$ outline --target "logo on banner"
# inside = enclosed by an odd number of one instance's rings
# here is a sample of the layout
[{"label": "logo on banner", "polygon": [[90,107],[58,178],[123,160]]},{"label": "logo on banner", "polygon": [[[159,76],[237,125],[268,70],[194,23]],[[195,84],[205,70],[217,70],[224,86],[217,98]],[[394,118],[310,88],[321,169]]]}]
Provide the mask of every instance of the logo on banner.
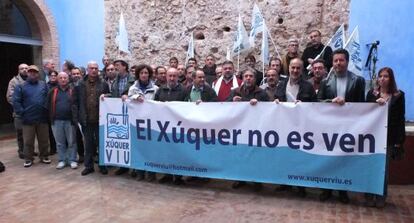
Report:
[{"label": "logo on banner", "polygon": [[118,114],[108,113],[107,116],[106,130],[105,151],[105,163],[110,164],[115,164],[125,166],[130,166],[130,158],[131,154],[130,145],[130,134],[128,109],[127,105],[123,103],[122,108],[122,113]]}]

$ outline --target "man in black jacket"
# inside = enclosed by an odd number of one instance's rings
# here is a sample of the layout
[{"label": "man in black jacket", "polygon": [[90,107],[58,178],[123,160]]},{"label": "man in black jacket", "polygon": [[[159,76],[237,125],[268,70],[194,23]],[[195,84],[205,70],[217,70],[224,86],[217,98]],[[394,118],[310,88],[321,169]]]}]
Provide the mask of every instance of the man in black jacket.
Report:
[{"label": "man in black jacket", "polygon": [[301,102],[299,101],[308,102],[312,102],[316,101],[317,97],[312,85],[307,81],[302,78],[303,68],[303,63],[301,59],[295,58],[290,61],[289,68],[289,78],[281,82],[278,86],[276,90],[275,100],[283,102]]},{"label": "man in black jacket", "polygon": [[[275,97],[275,102],[296,102],[294,103],[303,102],[313,102],[317,100],[316,94],[314,90],[312,85],[308,81],[304,80],[302,76],[303,70],[303,62],[300,58],[295,58],[290,61],[289,68],[289,75],[287,80],[281,81],[277,87]],[[301,198],[306,196],[306,191],[304,187],[298,187],[298,194]],[[281,185],[276,189],[279,191],[287,190],[291,189],[291,186],[285,185]]]},{"label": "man in black jacket", "polygon": [[[252,105],[256,105],[258,101],[269,101],[269,97],[265,91],[256,85],[255,70],[251,68],[247,68],[243,73],[243,82],[242,86],[235,89],[231,91],[228,101],[238,102],[241,101],[248,101]],[[232,186],[233,189],[237,189],[247,184],[243,181],[235,181]],[[254,183],[254,191],[258,191],[262,189],[262,183]]]},{"label": "man in black jacket", "polygon": [[194,102],[198,103],[203,102],[216,102],[217,100],[217,95],[214,90],[210,86],[206,84],[204,71],[200,69],[197,69],[193,74],[193,85],[186,89],[186,101]]},{"label": "man in black jacket", "polygon": [[[167,102],[170,101],[185,101],[186,97],[186,92],[182,85],[178,83],[178,70],[175,68],[169,68],[167,71],[166,76],[167,80],[166,84],[161,86],[157,91],[155,94],[154,100],[157,101]],[[166,174],[160,179],[159,178],[159,183],[166,183],[172,181],[177,185],[184,184],[184,181],[182,180],[182,176],[178,175],[174,175]]]},{"label": "man in black jacket", "polygon": [[[322,81],[318,92],[318,100],[326,102],[330,102],[335,103],[339,105],[343,105],[347,102],[365,102],[365,80],[361,77],[354,74],[348,70],[349,57],[349,53],[344,49],[338,49],[333,52],[333,71],[329,78]],[[325,189],[319,197],[322,202],[330,198],[332,194],[332,190]],[[340,202],[345,203],[349,203],[349,199],[346,191],[339,191],[339,198]]]},{"label": "man in black jacket", "polygon": [[[325,47],[325,49],[320,58],[326,61],[325,65],[328,72],[332,66],[332,51],[331,47],[327,46],[326,47],[322,44],[321,39],[321,32],[318,30],[312,30],[310,34],[310,41],[304,51],[302,55],[302,59],[304,63],[304,69],[306,69],[313,61],[322,51]],[[307,75],[307,70],[306,73]]]},{"label": "man in black jacket", "polygon": [[[105,94],[109,94],[109,89],[108,84],[99,77],[99,71],[98,64],[94,61],[88,62],[87,70],[88,74],[79,84],[77,88],[79,97],[79,120],[82,126],[83,131],[85,136],[85,156],[84,161],[85,169],[80,173],[84,176],[94,172],[94,165],[93,158],[97,152],[99,139],[99,103],[100,97]],[[109,172],[104,166],[100,166],[100,172],[105,175]]]}]

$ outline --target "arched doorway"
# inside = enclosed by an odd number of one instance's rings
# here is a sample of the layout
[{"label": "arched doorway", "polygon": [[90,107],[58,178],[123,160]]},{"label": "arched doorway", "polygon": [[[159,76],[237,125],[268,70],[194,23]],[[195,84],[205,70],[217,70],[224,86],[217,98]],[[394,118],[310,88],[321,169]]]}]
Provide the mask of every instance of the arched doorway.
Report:
[{"label": "arched doorway", "polygon": [[48,10],[43,0],[2,0],[0,3],[0,53],[0,84],[0,124],[3,124],[12,122],[12,107],[7,102],[5,97],[9,81],[12,77],[17,74],[17,66],[22,63],[41,65],[44,58],[51,58],[58,62],[58,57],[59,53],[58,48],[57,34],[52,15]]}]

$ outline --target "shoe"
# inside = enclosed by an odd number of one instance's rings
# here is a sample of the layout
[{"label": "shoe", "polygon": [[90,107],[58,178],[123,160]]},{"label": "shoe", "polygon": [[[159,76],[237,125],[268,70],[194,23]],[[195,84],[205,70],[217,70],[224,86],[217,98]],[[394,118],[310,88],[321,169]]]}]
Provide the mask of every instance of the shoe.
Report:
[{"label": "shoe", "polygon": [[156,180],[156,174],[152,172],[148,172],[147,177],[147,182],[152,182]]},{"label": "shoe", "polygon": [[72,169],[77,169],[78,167],[78,163],[73,161],[70,163],[71,170]]},{"label": "shoe", "polygon": [[94,169],[90,168],[85,168],[81,173],[82,176],[84,176],[94,172]]},{"label": "shoe", "polygon": [[183,181],[181,177],[175,177],[175,179],[173,181],[174,184],[177,185],[181,185],[185,184],[184,179]]},{"label": "shoe", "polygon": [[56,167],[56,169],[63,169],[66,165],[67,164],[63,161],[59,161]]},{"label": "shoe", "polygon": [[189,177],[185,180],[188,182],[192,182],[197,181],[201,178],[197,177],[190,176],[192,177]]},{"label": "shoe", "polygon": [[246,185],[246,182],[241,181],[237,181],[233,183],[232,186],[233,189],[238,189]]},{"label": "shoe", "polygon": [[41,161],[39,162],[46,164],[50,164],[51,162],[51,160],[50,159],[46,157],[46,158],[41,159]]},{"label": "shoe", "polygon": [[253,186],[253,190],[256,192],[258,192],[262,190],[263,188],[263,184],[261,183],[254,183]]},{"label": "shoe", "polygon": [[288,185],[279,185],[279,186],[275,188],[275,191],[279,192],[284,191],[290,191],[292,188],[292,186]]},{"label": "shoe", "polygon": [[307,193],[305,188],[303,187],[298,187],[298,193],[297,191],[298,196],[302,198],[306,197]]},{"label": "shoe", "polygon": [[323,190],[321,194],[319,196],[319,200],[322,201],[322,202],[327,200],[330,199],[332,195],[332,191],[330,190]]},{"label": "shoe", "polygon": [[346,191],[339,191],[339,201],[344,204],[348,204],[349,202],[350,201]]},{"label": "shoe", "polygon": [[386,205],[386,197],[384,196],[376,196],[376,207],[379,208],[384,208]]},{"label": "shoe", "polygon": [[145,179],[145,172],[140,170],[138,170],[136,171],[137,177],[137,181],[140,181]]},{"label": "shoe", "polygon": [[24,167],[26,168],[31,167],[33,163],[31,162],[33,161],[27,160],[24,162]]},{"label": "shoe", "polygon": [[130,170],[128,168],[120,167],[119,169],[115,171],[115,175],[121,175],[128,172]]},{"label": "shoe", "polygon": [[103,175],[107,175],[108,173],[108,171],[106,167],[100,167],[100,173]]},{"label": "shoe", "polygon": [[161,184],[162,184],[173,181],[173,179],[172,175],[167,174],[165,175],[160,179],[159,180],[158,182]]}]

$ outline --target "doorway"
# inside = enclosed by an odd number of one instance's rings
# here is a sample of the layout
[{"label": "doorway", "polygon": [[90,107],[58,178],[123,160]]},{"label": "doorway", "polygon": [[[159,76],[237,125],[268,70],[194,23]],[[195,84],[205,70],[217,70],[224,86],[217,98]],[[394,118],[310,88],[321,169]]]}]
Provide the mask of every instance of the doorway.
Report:
[{"label": "doorway", "polygon": [[12,106],[7,102],[6,98],[6,94],[8,86],[9,81],[17,74],[19,64],[24,63],[29,65],[33,64],[33,46],[29,45],[19,44],[0,42],[0,52],[4,52],[0,54],[0,89],[0,125],[9,123],[13,122],[12,113]]}]

